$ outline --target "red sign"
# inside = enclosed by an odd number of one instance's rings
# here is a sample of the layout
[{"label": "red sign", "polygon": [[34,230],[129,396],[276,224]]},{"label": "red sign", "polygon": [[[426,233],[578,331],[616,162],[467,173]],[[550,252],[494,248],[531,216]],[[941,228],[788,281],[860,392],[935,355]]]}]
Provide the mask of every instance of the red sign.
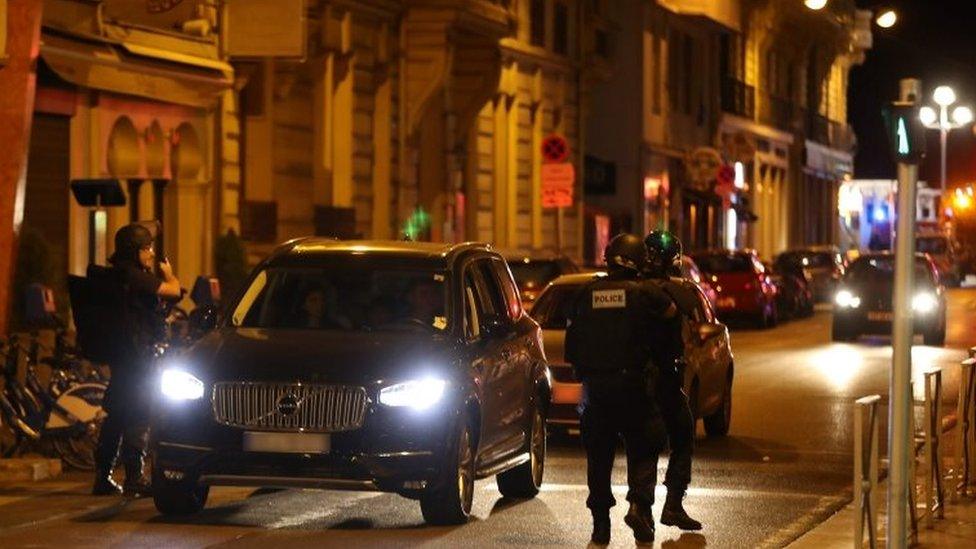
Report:
[{"label": "red sign", "polygon": [[542,207],[547,208],[570,207],[573,203],[575,179],[575,171],[572,163],[550,163],[541,165],[542,201]]},{"label": "red sign", "polygon": [[549,163],[558,163],[565,162],[569,155],[569,146],[565,138],[557,134],[552,134],[543,139],[542,144],[542,155],[544,160]]}]

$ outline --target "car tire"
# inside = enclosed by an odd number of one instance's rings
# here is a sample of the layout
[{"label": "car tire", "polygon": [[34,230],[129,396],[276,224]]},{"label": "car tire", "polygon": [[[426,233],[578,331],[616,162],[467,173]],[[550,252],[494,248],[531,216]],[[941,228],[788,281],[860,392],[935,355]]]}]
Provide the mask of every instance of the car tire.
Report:
[{"label": "car tire", "polygon": [[730,377],[726,383],[722,401],[718,409],[710,415],[703,418],[703,424],[707,436],[715,438],[727,436],[730,428],[732,407],[732,380]]},{"label": "car tire", "polygon": [[544,474],[546,451],[546,422],[541,410],[537,408],[533,415],[531,431],[529,438],[529,461],[501,473],[496,476],[497,485],[501,494],[506,497],[525,499],[534,498],[539,492],[541,488]]},{"label": "car tire", "polygon": [[470,423],[465,416],[460,416],[458,424],[457,432],[449,448],[444,470],[445,474],[431,486],[427,488],[420,498],[421,509],[425,522],[431,525],[458,525],[467,522],[472,506],[474,487],[474,445]]},{"label": "car tire", "polygon": [[152,489],[154,504],[156,508],[161,514],[169,516],[176,516],[196,514],[204,508],[209,494],[209,486],[199,484],[195,478],[178,481],[170,481],[165,479],[158,467],[154,466],[152,473]]}]

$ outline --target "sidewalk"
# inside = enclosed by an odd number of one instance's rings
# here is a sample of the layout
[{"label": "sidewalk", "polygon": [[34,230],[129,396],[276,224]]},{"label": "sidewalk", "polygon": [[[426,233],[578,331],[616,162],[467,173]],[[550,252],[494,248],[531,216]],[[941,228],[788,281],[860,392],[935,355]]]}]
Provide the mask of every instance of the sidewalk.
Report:
[{"label": "sidewalk", "polygon": [[[926,528],[924,517],[919,516],[919,542],[916,547],[961,548],[970,549],[976,545],[976,498],[972,497],[964,498],[960,497],[956,502],[946,500],[945,511],[945,518],[932,520],[932,529]],[[853,504],[849,504],[788,546],[792,549],[816,549],[851,548],[854,542],[854,528],[857,512]],[[886,513],[885,509],[887,480],[879,483],[878,547],[885,547]]]}]

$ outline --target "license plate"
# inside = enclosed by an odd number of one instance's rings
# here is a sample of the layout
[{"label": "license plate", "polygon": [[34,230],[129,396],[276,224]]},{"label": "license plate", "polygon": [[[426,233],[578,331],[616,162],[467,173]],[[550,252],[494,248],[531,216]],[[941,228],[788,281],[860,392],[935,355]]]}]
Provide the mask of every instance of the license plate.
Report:
[{"label": "license plate", "polygon": [[328,453],[331,448],[330,434],[321,433],[291,433],[246,431],[243,437],[243,451],[258,452],[301,453]]},{"label": "license plate", "polygon": [[736,304],[735,298],[729,297],[724,298],[719,298],[717,301],[717,306],[720,308],[734,308]]},{"label": "license plate", "polygon": [[893,312],[877,311],[872,312],[868,312],[868,320],[873,321],[893,321]]}]

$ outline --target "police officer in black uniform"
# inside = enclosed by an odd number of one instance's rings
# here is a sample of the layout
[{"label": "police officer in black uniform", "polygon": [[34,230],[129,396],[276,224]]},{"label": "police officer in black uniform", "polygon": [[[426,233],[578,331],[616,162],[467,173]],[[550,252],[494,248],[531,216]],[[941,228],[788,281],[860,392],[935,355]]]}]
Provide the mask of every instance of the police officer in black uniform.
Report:
[{"label": "police officer in black uniform", "polygon": [[[110,260],[122,310],[117,312],[123,317],[114,324],[121,333],[115,334],[114,361],[110,362],[111,378],[103,405],[108,414],[102,426],[95,454],[96,474],[92,493],[96,495],[109,495],[124,492],[128,495],[143,495],[149,493],[149,484],[144,475],[143,466],[148,437],[149,403],[152,394],[151,377],[153,346],[163,338],[165,328],[160,299],[178,299],[181,295],[181,286],[167,260],[159,263],[160,278],[154,274],[155,261],[154,240],[150,231],[140,224],[134,223],[119,229],[115,236],[115,251]],[[116,485],[111,475],[120,454],[126,471],[124,486]]]},{"label": "police officer in black uniform", "polygon": [[654,367],[647,364],[652,354],[649,335],[663,318],[676,316],[676,307],[660,289],[640,281],[639,276],[646,258],[646,250],[639,236],[622,233],[612,240],[604,251],[609,274],[590,283],[581,290],[569,319],[564,352],[583,388],[581,425],[582,439],[587,455],[588,506],[593,516],[592,542],[606,545],[610,539],[609,509],[616,503],[611,492],[611,474],[618,437],[623,436],[626,447],[630,507],[625,519],[639,543],[653,542],[654,522],[651,512],[657,475],[657,459],[664,442],[665,432],[647,386],[653,382]]},{"label": "police officer in black uniform", "polygon": [[684,392],[684,347],[682,317],[690,318],[698,299],[694,292],[680,276],[680,270],[677,266],[682,250],[680,240],[669,232],[660,230],[649,233],[644,241],[648,252],[648,260],[644,275],[647,280],[657,284],[670,296],[678,308],[680,317],[669,325],[670,334],[659,340],[660,344],[654,347],[661,353],[655,356],[655,363],[659,368],[659,376],[656,388],[656,401],[664,420],[670,447],[670,454],[664,483],[667,488],[667,496],[660,520],[662,524],[676,526],[683,530],[700,530],[702,526],[700,522],[690,517],[683,507],[683,498],[690,482],[695,430],[695,422],[687,396]]}]

